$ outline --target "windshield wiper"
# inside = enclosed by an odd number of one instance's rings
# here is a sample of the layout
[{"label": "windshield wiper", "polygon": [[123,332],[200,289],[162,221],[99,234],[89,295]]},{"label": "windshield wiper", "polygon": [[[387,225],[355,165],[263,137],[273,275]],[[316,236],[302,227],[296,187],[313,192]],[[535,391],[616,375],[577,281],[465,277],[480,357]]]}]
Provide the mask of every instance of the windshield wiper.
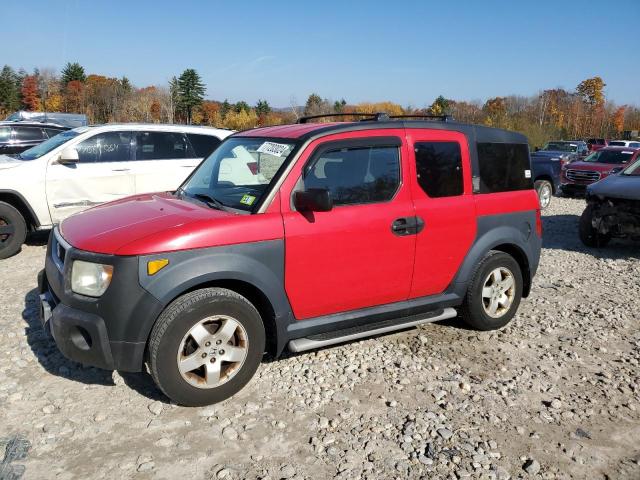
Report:
[{"label": "windshield wiper", "polygon": [[190,195],[183,190],[182,191],[185,195],[190,196],[202,201],[207,204],[217,209],[222,210],[226,210],[225,205],[214,197],[208,194],[199,193],[195,193]]}]

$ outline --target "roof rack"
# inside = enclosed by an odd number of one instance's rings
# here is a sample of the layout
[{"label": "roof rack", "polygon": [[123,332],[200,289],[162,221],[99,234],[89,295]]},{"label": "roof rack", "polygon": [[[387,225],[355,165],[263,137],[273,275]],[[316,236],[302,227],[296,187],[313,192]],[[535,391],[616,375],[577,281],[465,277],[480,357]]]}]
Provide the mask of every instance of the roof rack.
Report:
[{"label": "roof rack", "polygon": [[445,122],[449,122],[453,121],[453,117],[450,115],[438,115],[416,114],[404,114],[402,115],[393,115],[389,116],[390,119],[405,118],[412,118],[432,120],[439,120]]},{"label": "roof rack", "polygon": [[371,117],[362,119],[359,121],[381,121],[389,119],[389,115],[383,112],[373,113],[361,113],[353,112],[351,113],[342,113],[322,114],[318,115],[304,116],[298,119],[297,123],[302,124],[306,123],[310,120],[321,118],[334,117],[359,116],[357,117]]},{"label": "roof rack", "polygon": [[385,112],[369,113],[359,113],[354,112],[350,113],[337,113],[306,116],[299,118],[297,123],[301,124],[308,123],[309,120],[332,117],[346,117],[350,116],[363,117],[358,121],[385,121],[393,119],[405,119],[403,118],[412,119],[410,118],[429,120],[436,120],[444,122],[449,122],[453,121],[453,117],[450,115],[437,115],[415,114],[391,115]]}]

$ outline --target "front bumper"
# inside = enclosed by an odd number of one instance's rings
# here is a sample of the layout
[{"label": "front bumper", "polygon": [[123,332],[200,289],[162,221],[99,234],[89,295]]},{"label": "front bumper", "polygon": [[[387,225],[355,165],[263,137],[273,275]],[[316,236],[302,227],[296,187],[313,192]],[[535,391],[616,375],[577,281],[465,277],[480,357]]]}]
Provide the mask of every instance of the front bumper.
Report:
[{"label": "front bumper", "polygon": [[[78,250],[65,243],[55,228],[50,237],[44,270],[38,276],[41,321],[44,328],[50,332],[58,348],[65,357],[83,364],[111,370],[140,371],[143,367],[146,342],[151,328],[162,309],[160,302],[140,286],[138,279],[138,258],[96,254]],[[79,295],[71,291],[69,279],[72,262],[77,259],[114,265],[114,275],[110,286],[101,298],[92,298]],[[60,256],[61,248],[64,254]]]}]

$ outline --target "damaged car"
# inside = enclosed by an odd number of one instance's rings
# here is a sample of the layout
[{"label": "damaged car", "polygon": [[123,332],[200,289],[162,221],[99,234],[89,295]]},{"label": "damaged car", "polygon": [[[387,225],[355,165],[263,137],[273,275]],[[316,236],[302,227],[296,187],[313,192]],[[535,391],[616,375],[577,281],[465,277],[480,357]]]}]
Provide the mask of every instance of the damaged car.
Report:
[{"label": "damaged car", "polygon": [[588,247],[603,247],[613,238],[626,238],[634,240],[640,240],[640,159],[619,173],[610,176],[588,187],[586,196],[587,206],[580,219],[579,229],[580,239]]}]

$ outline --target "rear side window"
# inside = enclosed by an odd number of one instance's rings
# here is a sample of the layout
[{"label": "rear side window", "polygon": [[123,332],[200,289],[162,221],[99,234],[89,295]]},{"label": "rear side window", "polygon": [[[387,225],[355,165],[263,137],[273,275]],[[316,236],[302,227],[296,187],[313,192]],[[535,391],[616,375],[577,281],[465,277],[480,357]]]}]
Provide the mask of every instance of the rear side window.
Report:
[{"label": "rear side window", "polygon": [[79,161],[83,163],[110,162],[122,162],[131,160],[130,145],[130,132],[107,132],[98,134],[83,141],[75,147],[78,153]]},{"label": "rear side window", "polygon": [[208,156],[221,142],[217,137],[210,135],[191,134],[187,134],[187,137],[189,140],[193,149],[194,158],[203,158]]},{"label": "rear side window", "polygon": [[312,188],[327,188],[330,192],[335,206],[381,202],[392,199],[399,186],[400,180],[400,161],[398,147],[375,146],[377,147],[357,147],[328,150],[315,159],[305,168],[304,183],[305,189]]},{"label": "rear side window", "polygon": [[152,131],[150,132],[138,132],[136,135],[136,160],[143,160],[181,159],[192,157],[188,153],[188,146],[186,138],[181,132],[158,132]]},{"label": "rear side window", "polygon": [[41,128],[29,127],[14,127],[15,135],[15,139],[19,141],[32,141],[43,140],[44,138]]},{"label": "rear side window", "polygon": [[528,146],[524,144],[492,143],[478,143],[477,147],[480,178],[480,193],[489,193],[533,189]]},{"label": "rear side window", "polygon": [[55,129],[46,128],[44,129],[48,136],[50,138],[60,133],[63,130]]},{"label": "rear side window", "polygon": [[463,191],[462,160],[460,145],[456,142],[422,142],[414,144],[415,152],[417,176],[418,183],[424,192],[430,197],[435,198],[461,195]]}]

